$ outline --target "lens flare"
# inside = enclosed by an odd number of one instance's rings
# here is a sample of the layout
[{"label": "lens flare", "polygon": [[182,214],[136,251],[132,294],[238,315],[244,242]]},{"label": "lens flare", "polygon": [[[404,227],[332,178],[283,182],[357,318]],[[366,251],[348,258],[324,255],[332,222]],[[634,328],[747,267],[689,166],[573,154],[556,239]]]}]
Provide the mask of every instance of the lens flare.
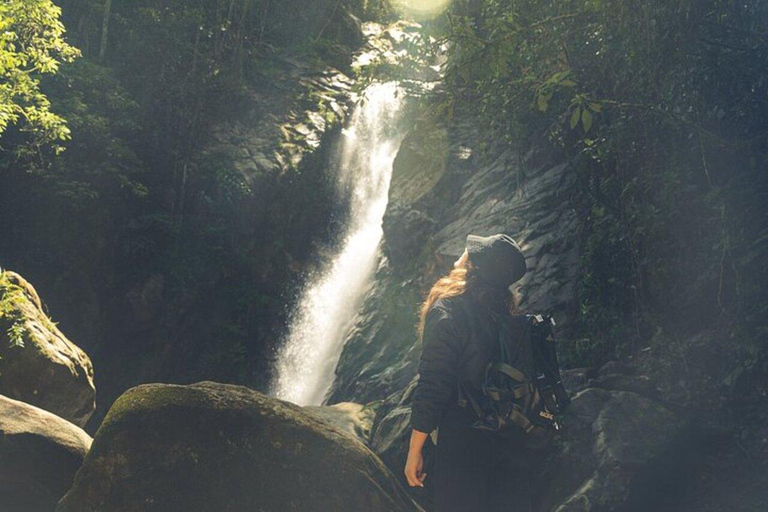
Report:
[{"label": "lens flare", "polygon": [[451,0],[399,0],[397,3],[403,11],[417,20],[433,18],[443,13],[447,8]]}]

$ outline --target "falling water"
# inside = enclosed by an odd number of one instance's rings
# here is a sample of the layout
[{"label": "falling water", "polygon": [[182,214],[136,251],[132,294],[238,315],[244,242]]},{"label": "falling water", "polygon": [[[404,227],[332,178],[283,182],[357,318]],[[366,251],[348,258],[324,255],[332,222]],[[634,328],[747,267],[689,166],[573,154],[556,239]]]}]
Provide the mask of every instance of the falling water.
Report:
[{"label": "falling water", "polygon": [[379,243],[383,234],[381,225],[387,204],[392,165],[401,139],[395,128],[402,106],[402,93],[395,82],[370,85],[354,110],[340,146],[338,181],[339,187],[350,194],[349,220],[340,250],[319,275],[307,284],[295,310],[286,341],[278,356],[277,377],[273,387],[273,395],[301,405],[320,404],[333,381],[334,370],[341,353],[344,338],[358,309],[363,294],[372,277],[378,258]]}]

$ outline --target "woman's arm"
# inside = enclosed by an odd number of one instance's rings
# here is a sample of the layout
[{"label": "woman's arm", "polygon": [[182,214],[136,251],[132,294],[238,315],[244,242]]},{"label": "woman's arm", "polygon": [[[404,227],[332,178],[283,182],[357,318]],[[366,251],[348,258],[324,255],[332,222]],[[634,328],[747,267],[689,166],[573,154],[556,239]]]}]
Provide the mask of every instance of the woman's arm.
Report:
[{"label": "woman's arm", "polygon": [[413,394],[411,410],[411,427],[423,433],[430,433],[436,428],[440,417],[457,388],[457,377],[460,354],[461,338],[457,324],[452,315],[443,308],[434,307],[428,312],[425,322],[422,351],[418,369],[419,377]]},{"label": "woman's arm", "polygon": [[455,321],[447,311],[441,308],[432,308],[425,319],[422,353],[419,365],[419,376],[413,396],[411,408],[411,423],[412,429],[409,450],[405,468],[405,474],[409,485],[423,487],[426,474],[422,472],[424,463],[422,449],[430,432],[434,430],[457,385],[457,377],[460,349],[460,337]]},{"label": "woman's arm", "polygon": [[427,473],[423,472],[424,459],[423,458],[422,449],[429,434],[413,429],[411,435],[408,455],[404,472],[409,485],[413,487],[423,487]]}]

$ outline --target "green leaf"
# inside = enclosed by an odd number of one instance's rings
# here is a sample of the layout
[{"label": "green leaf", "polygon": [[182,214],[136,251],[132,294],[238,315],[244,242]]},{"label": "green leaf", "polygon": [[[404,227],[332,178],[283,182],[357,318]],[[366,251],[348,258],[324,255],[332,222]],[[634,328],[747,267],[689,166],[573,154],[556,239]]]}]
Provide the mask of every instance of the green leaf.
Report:
[{"label": "green leaf", "polygon": [[585,132],[589,132],[592,125],[593,119],[592,115],[588,109],[583,109],[581,119],[583,128]]},{"label": "green leaf", "polygon": [[602,110],[602,106],[600,103],[594,102],[590,102],[589,104],[589,108],[593,111],[597,113],[601,112]]},{"label": "green leaf", "polygon": [[578,123],[581,116],[581,111],[580,107],[576,106],[573,110],[570,121],[570,125],[571,129],[575,129]]},{"label": "green leaf", "polygon": [[537,102],[538,108],[541,112],[545,112],[547,110],[548,106],[548,99],[546,95],[544,94],[538,94],[537,97]]}]

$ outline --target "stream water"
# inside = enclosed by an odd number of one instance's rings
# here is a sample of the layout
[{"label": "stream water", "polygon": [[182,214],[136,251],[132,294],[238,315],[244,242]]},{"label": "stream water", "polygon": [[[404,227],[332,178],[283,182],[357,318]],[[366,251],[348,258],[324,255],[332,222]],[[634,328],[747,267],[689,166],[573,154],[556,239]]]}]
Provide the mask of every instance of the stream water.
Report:
[{"label": "stream water", "polygon": [[287,337],[278,355],[276,376],[272,391],[273,396],[302,405],[320,405],[334,380],[334,371],[342,350],[344,340],[358,310],[365,291],[371,280],[379,258],[379,246],[382,236],[382,220],[386,209],[393,162],[402,138],[397,129],[397,123],[403,107],[403,94],[395,82],[373,84],[367,88],[354,109],[339,145],[337,176],[340,195],[349,198],[349,220],[338,252],[317,275],[309,279],[293,313]]}]

